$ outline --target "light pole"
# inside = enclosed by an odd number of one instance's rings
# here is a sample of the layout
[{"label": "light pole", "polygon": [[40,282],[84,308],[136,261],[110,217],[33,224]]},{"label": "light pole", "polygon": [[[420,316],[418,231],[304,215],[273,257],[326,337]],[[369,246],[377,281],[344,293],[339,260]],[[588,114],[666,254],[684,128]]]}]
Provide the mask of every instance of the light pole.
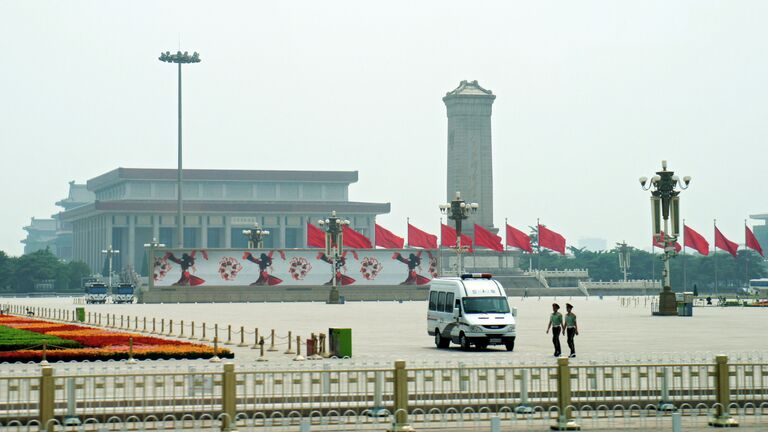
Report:
[{"label": "light pole", "polygon": [[343,219],[337,216],[333,210],[331,216],[323,220],[318,220],[318,225],[325,230],[325,254],[331,261],[333,272],[332,286],[327,304],[340,304],[340,293],[338,285],[341,282],[337,276],[338,275],[342,264],[343,238],[343,227],[350,224],[349,220]]},{"label": "light pole", "polygon": [[[680,231],[679,196],[680,191],[675,190],[677,186],[684,190],[688,188],[691,180],[691,176],[685,176],[682,180],[672,171],[667,171],[667,161],[662,160],[662,169],[653,176],[647,186],[648,178],[643,176],[639,180],[643,190],[653,189],[651,199],[652,222],[654,242],[664,242],[664,253],[662,257],[664,263],[663,276],[663,288],[660,294],[658,315],[677,315],[675,294],[671,289],[669,260],[677,254],[674,246]],[[663,231],[661,224],[663,219]]]},{"label": "light pole", "polygon": [[109,286],[111,290],[112,284],[112,271],[113,257],[121,252],[113,248],[111,244],[109,247],[105,250],[100,251],[107,256],[108,262],[108,270],[109,274],[108,276]]},{"label": "light pole", "polygon": [[455,197],[450,203],[440,204],[439,207],[441,213],[446,214],[449,219],[454,221],[456,233],[456,243],[457,263],[456,267],[457,275],[461,276],[462,270],[461,253],[470,246],[461,246],[462,221],[469,218],[470,213],[476,213],[479,208],[478,203],[466,203],[461,197],[458,190]]},{"label": "light pole", "polygon": [[184,248],[184,229],[182,199],[182,68],[182,64],[197,63],[201,61],[197,52],[195,52],[190,56],[186,50],[183,54],[180,50],[175,55],[167,51],[159,56],[159,60],[168,63],[174,63],[178,64],[178,162],[177,185],[177,247]]},{"label": "light pole", "polygon": [[243,235],[248,239],[248,249],[259,249],[263,248],[263,244],[264,238],[270,235],[270,231],[262,228],[256,222],[253,229],[247,229],[242,231]]},{"label": "light pole", "polygon": [[627,280],[627,274],[630,267],[630,248],[625,241],[616,244],[618,253],[619,262],[619,266],[623,273],[623,279],[625,283]]}]

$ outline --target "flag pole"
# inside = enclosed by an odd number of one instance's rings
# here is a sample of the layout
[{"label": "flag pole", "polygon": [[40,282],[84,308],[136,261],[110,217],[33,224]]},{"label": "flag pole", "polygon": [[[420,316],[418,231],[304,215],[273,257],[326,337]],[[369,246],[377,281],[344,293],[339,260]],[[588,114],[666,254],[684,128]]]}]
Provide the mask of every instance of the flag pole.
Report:
[{"label": "flag pole", "polygon": [[745,261],[745,283],[748,290],[749,286],[749,248],[747,247],[746,230],[748,229],[747,225],[747,221],[748,220],[744,219],[745,233],[745,255],[744,253]]},{"label": "flag pole", "polygon": [[410,239],[408,234],[409,232],[410,223],[410,219],[411,218],[407,217],[406,238],[405,249],[409,248],[409,241]]},{"label": "flag pole", "polygon": [[541,253],[540,238],[540,221],[538,217],[537,219],[537,271],[540,275],[540,257]]},{"label": "flag pole", "polygon": [[716,219],[713,219],[714,233],[715,237],[713,253],[714,263],[715,288],[715,293],[716,297],[719,296],[718,285],[718,277],[717,254],[717,234]]},{"label": "flag pole", "polygon": [[686,257],[686,252],[685,231],[685,219],[683,219],[684,230],[683,231],[683,252],[682,257],[683,265],[684,287],[683,292],[687,291],[687,278]]},{"label": "flag pole", "polygon": [[505,268],[508,269],[508,240],[506,232],[507,232],[508,219],[505,216],[505,237],[504,248],[505,264]]}]

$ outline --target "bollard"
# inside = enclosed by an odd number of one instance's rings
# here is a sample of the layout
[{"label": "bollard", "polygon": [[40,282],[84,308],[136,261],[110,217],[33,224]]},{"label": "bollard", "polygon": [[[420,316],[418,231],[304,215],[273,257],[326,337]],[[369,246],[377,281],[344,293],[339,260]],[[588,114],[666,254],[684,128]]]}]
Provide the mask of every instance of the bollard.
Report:
[{"label": "bollard", "polygon": [[190,327],[190,335],[189,339],[192,340],[196,339],[195,338],[195,323],[196,322],[192,321]]},{"label": "bollard", "polygon": [[137,362],[136,361],[133,356],[133,337],[129,337],[129,357],[127,361],[128,364],[134,364]]},{"label": "bollard", "polygon": [[682,432],[682,416],[680,412],[675,412],[673,413],[672,414],[672,431],[675,432]]},{"label": "bollard", "polygon": [[171,318],[169,321],[169,329],[168,334],[170,337],[173,333],[173,321]]},{"label": "bollard", "polygon": [[408,380],[406,366],[406,362],[402,360],[395,361],[394,378],[394,405],[393,409],[394,417],[394,422],[388,432],[405,432],[414,430],[408,423]]},{"label": "bollard", "polygon": [[49,365],[49,363],[47,360],[47,345],[48,344],[44,343],[42,345],[42,359],[40,363],[40,365],[45,366]]},{"label": "bollard", "polygon": [[288,346],[284,354],[288,355],[292,354],[296,354],[295,353],[292,349],[292,332],[290,331],[288,331]]},{"label": "bollard", "polygon": [[55,390],[55,384],[53,376],[53,368],[49,366],[44,366],[42,369],[42,374],[40,378],[39,395],[39,420],[41,430],[45,430],[48,432],[54,432],[55,423],[54,418]]},{"label": "bollard", "polygon": [[147,331],[147,318],[145,317],[143,317],[143,328],[142,332],[146,333]]},{"label": "bollard", "polygon": [[528,395],[528,383],[529,369],[522,369],[520,377],[520,403],[518,407],[516,407],[515,412],[519,414],[529,414],[533,413],[533,409],[529,406]]},{"label": "bollard", "polygon": [[124,317],[125,316],[121,315],[120,323],[120,327],[121,329],[124,328]]},{"label": "bollard", "polygon": [[227,339],[225,343],[223,344],[227,345],[231,345],[233,344],[232,339],[232,328],[231,324],[227,326]]},{"label": "bollard", "polygon": [[301,356],[301,340],[300,336],[296,336],[296,357],[292,360],[297,361],[303,361],[306,359],[305,358]]},{"label": "bollard", "polygon": [[184,322],[182,319],[180,322],[180,333],[178,337],[180,338],[184,338]]},{"label": "bollard", "polygon": [[377,417],[382,416],[386,416],[387,412],[383,405],[383,395],[384,379],[384,375],[383,371],[374,371],[374,395],[373,406],[370,412],[369,416],[373,416]]},{"label": "bollard", "polygon": [[206,324],[204,321],[202,324],[202,335],[200,339],[200,341],[208,341],[207,337],[206,336]]},{"label": "bollard", "polygon": [[79,419],[76,414],[76,392],[75,379],[70,377],[66,379],[67,401],[67,412],[64,418],[63,426],[79,426],[81,423]]},{"label": "bollard", "polygon": [[236,384],[234,363],[229,362],[224,364],[222,380],[222,414],[223,412],[221,430],[223,431],[231,431],[235,430],[236,416]]},{"label": "bollard", "polygon": [[249,347],[252,349],[258,349],[259,347],[259,333],[258,328],[255,328],[254,331],[254,342],[253,346]]},{"label": "bollard", "polygon": [[218,356],[218,338],[216,337],[215,336],[213,341],[214,347],[214,353],[213,357],[210,358],[209,362],[213,363],[217,363],[221,362],[221,360]]},{"label": "bollard", "polygon": [[260,355],[258,359],[256,360],[259,362],[263,362],[268,360],[264,357],[264,341],[263,336],[259,341],[258,346],[259,344],[260,350]]},{"label": "bollard", "polygon": [[161,318],[161,322],[160,333],[162,336],[165,332],[165,322],[164,318]]},{"label": "bollard", "polygon": [[659,411],[675,411],[676,407],[670,401],[669,388],[669,384],[671,373],[671,368],[665,367],[662,372],[661,393],[661,399],[658,406]]},{"label": "bollard", "polygon": [[134,318],[134,330],[137,331],[138,331],[138,318],[136,315]]},{"label": "bollard", "polygon": [[153,317],[152,320],[152,329],[151,334],[156,334],[156,318]]},{"label": "bollard", "polygon": [[277,348],[275,346],[275,331],[273,328],[271,331],[271,344],[268,350],[266,351],[272,352],[277,351]]},{"label": "bollard", "polygon": [[716,355],[715,375],[716,391],[716,416],[710,420],[708,424],[715,427],[738,427],[738,421],[730,415],[730,377],[728,359],[727,355]]},{"label": "bollard", "polygon": [[214,340],[218,340],[219,335],[218,330],[218,324],[214,324]]},{"label": "bollard", "polygon": [[568,357],[562,357],[557,359],[557,368],[558,412],[559,410],[557,422],[551,425],[550,430],[581,430],[580,426],[571,419],[571,381]]},{"label": "bollard", "polygon": [[245,347],[249,346],[245,343],[245,335],[244,326],[241,326],[240,329],[240,343],[236,346],[241,347]]}]

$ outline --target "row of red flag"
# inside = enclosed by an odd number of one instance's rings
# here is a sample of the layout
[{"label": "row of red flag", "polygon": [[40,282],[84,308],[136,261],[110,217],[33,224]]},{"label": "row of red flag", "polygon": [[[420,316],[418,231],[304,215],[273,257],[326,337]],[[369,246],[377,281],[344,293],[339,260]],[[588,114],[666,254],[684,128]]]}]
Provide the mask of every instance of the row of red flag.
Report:
[{"label": "row of red flag", "polygon": [[[700,234],[685,224],[683,234],[685,247],[689,247],[695,250],[702,255],[709,255],[709,242]],[[729,252],[733,257],[737,257],[738,244],[730,240],[723,235],[716,225],[714,228],[714,242],[715,248]],[[762,248],[751,229],[745,225],[745,246],[757,252],[762,256],[764,256]],[[654,238],[653,244],[655,247],[664,248],[664,243],[663,239],[664,233],[662,232],[662,238]],[[676,241],[674,245],[676,251],[679,252],[683,247]]]},{"label": "row of red flag", "polygon": [[[466,234],[461,233],[461,245],[473,252],[473,247],[481,247],[498,251],[504,250],[501,237],[475,223],[474,228],[475,236],[474,240]],[[438,236],[428,233],[408,223],[408,243],[410,247],[418,247],[426,249],[438,249]],[[538,229],[540,246],[565,254],[566,240],[562,235],[539,224]],[[375,247],[399,249],[404,248],[405,240],[380,225],[375,224]],[[533,251],[529,235],[509,225],[506,225],[506,246],[515,247],[528,252]],[[371,241],[362,234],[347,226],[343,226],[343,247],[367,249],[373,248]],[[321,248],[325,247],[325,231],[311,224],[307,224],[307,246]],[[457,242],[457,233],[455,229],[445,224],[441,224],[440,246],[447,247],[455,247]]]}]

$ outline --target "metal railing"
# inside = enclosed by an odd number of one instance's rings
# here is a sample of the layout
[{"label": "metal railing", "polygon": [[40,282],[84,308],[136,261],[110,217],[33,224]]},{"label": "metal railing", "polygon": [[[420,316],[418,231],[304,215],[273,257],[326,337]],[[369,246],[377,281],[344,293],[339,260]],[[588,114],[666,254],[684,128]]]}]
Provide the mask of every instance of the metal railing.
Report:
[{"label": "metal railing", "polygon": [[675,363],[570,364],[568,358],[558,358],[556,364],[522,365],[498,364],[406,365],[405,361],[364,367],[350,367],[343,364],[317,363],[313,366],[270,368],[243,367],[238,369],[231,362],[217,368],[192,366],[185,370],[157,370],[122,368],[97,373],[68,370],[55,371],[51,366],[44,366],[36,373],[0,373],[0,426],[38,423],[53,432],[59,425],[92,423],[129,422],[138,419],[208,421],[227,431],[239,423],[264,428],[280,423],[299,424],[304,419],[316,420],[333,418],[390,417],[399,428],[414,423],[448,422],[466,418],[526,416],[531,419],[550,420],[563,427],[609,410],[641,411],[650,416],[695,409],[705,412],[717,424],[732,424],[734,414],[765,415],[768,411],[768,361],[728,363],[728,356],[720,355],[713,362]]}]

